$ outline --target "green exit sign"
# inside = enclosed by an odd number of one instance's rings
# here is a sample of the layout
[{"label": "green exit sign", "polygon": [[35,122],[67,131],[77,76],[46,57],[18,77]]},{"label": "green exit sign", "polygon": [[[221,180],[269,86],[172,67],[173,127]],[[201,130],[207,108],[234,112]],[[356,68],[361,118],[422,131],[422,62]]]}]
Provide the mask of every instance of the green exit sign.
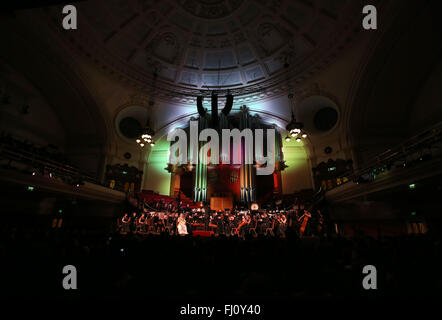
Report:
[{"label": "green exit sign", "polygon": [[336,169],[336,167],[329,167],[328,170],[329,172],[337,170]]}]

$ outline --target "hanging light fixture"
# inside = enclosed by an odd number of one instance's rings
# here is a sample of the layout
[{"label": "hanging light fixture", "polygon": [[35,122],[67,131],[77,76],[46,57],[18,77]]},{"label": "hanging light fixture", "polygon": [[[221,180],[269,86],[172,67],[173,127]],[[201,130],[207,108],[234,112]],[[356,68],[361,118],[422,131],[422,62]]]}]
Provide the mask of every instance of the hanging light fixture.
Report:
[{"label": "hanging light fixture", "polygon": [[140,136],[136,139],[137,145],[138,143],[140,147],[144,147],[147,144],[151,144],[149,145],[154,146],[155,144],[153,136],[155,135],[155,131],[149,126],[149,121],[148,121],[145,128],[144,128],[140,134]]},{"label": "hanging light fixture", "polygon": [[[151,129],[149,122],[148,118],[145,128],[143,128],[140,134],[136,139],[137,144],[142,148],[146,145],[149,144],[152,148],[155,144],[154,138],[155,132],[152,127]],[[157,71],[156,68],[153,72],[152,77],[153,81],[152,86],[152,97],[150,101],[149,102],[149,107],[151,108],[154,106],[155,102],[155,92],[157,75]]]},{"label": "hanging light fixture", "polygon": [[[301,137],[304,139],[306,139],[308,135],[304,129],[304,124],[303,122],[299,122],[297,121],[292,108],[291,119],[291,121],[287,124],[286,129],[289,133],[285,139],[288,143],[290,140],[290,136],[294,138],[297,142],[301,142],[302,141]],[[290,100],[290,104],[293,105],[293,93],[289,93],[288,97]]]},{"label": "hanging light fixture", "polygon": [[290,136],[296,138],[295,140],[298,142],[302,141],[301,136],[304,140],[305,139],[309,136],[308,135],[304,130],[304,125],[302,122],[298,122],[295,117],[293,111],[291,121],[287,124],[286,129],[289,133],[290,135],[291,136],[287,135],[285,139],[287,142],[290,141]]}]

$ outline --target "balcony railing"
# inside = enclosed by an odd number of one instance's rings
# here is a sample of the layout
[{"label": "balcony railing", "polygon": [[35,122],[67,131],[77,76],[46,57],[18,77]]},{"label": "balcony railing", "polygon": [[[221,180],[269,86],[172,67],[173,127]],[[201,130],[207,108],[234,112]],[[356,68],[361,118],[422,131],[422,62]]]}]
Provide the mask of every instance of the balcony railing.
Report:
[{"label": "balcony railing", "polygon": [[442,152],[440,147],[442,140],[442,121],[435,125],[404,141],[400,144],[383,152],[366,162],[363,167],[349,170],[335,178],[341,183],[327,187],[327,191],[338,187],[349,182],[362,183],[370,182],[376,179],[379,174],[393,170],[405,169],[407,167],[424,162],[429,159],[442,156]]}]

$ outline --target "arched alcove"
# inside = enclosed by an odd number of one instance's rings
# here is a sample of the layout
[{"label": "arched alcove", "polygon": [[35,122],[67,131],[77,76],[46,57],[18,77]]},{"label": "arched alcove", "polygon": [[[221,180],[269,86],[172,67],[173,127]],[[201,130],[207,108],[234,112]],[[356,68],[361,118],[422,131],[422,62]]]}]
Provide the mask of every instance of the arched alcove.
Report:
[{"label": "arched alcove", "polygon": [[24,26],[14,25],[8,27],[15,29],[15,33],[7,32],[1,32],[3,40],[9,44],[3,47],[0,53],[0,58],[4,61],[36,90],[50,107],[58,120],[65,134],[64,143],[64,149],[70,161],[77,166],[94,174],[99,178],[103,172],[104,160],[104,149],[107,142],[108,128],[99,107],[82,81],[78,70],[71,68],[68,62],[63,60],[63,56],[52,54],[53,50],[44,42],[28,33],[30,31],[22,30]]},{"label": "arched alcove", "polygon": [[361,165],[375,155],[387,149],[416,134],[421,130],[441,120],[441,108],[428,102],[432,100],[437,91],[436,84],[440,79],[442,44],[434,39],[442,37],[440,28],[435,28],[438,23],[434,3],[430,2],[418,7],[409,7],[406,15],[396,21],[394,25],[380,39],[368,63],[361,60],[361,64],[366,63],[363,76],[358,84],[355,97],[352,101],[347,125],[355,148],[357,160]]}]

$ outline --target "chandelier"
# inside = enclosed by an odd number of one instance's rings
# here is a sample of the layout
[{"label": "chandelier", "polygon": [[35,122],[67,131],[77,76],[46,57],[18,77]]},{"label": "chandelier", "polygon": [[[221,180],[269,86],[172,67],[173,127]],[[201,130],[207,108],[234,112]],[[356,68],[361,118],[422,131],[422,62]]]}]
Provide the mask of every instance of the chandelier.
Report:
[{"label": "chandelier", "polygon": [[[293,109],[292,110],[291,117],[291,121],[287,124],[286,129],[289,133],[286,137],[285,139],[288,143],[292,138],[294,138],[296,142],[301,142],[302,140],[307,138],[307,133],[304,129],[304,123],[302,122],[298,122],[294,114]],[[288,96],[288,97],[292,103],[293,95],[291,92]]]},{"label": "chandelier", "polygon": [[[149,121],[149,117],[146,124],[146,125],[141,131],[139,136],[136,139],[137,144],[142,148],[146,145],[149,144],[152,148],[153,146],[154,148],[155,144],[154,138],[155,132],[150,126]],[[152,109],[155,104],[155,100],[156,82],[158,74],[158,72],[157,68],[154,68],[152,75],[152,90],[151,95],[152,95],[151,99],[148,104],[148,108]],[[151,110],[147,110],[148,113],[153,111]]]},{"label": "chandelier", "polygon": [[155,142],[153,136],[155,135],[155,131],[149,126],[149,121],[146,126],[141,132],[139,136],[137,137],[136,141],[138,145],[142,148],[149,143],[152,148],[155,144]]}]

